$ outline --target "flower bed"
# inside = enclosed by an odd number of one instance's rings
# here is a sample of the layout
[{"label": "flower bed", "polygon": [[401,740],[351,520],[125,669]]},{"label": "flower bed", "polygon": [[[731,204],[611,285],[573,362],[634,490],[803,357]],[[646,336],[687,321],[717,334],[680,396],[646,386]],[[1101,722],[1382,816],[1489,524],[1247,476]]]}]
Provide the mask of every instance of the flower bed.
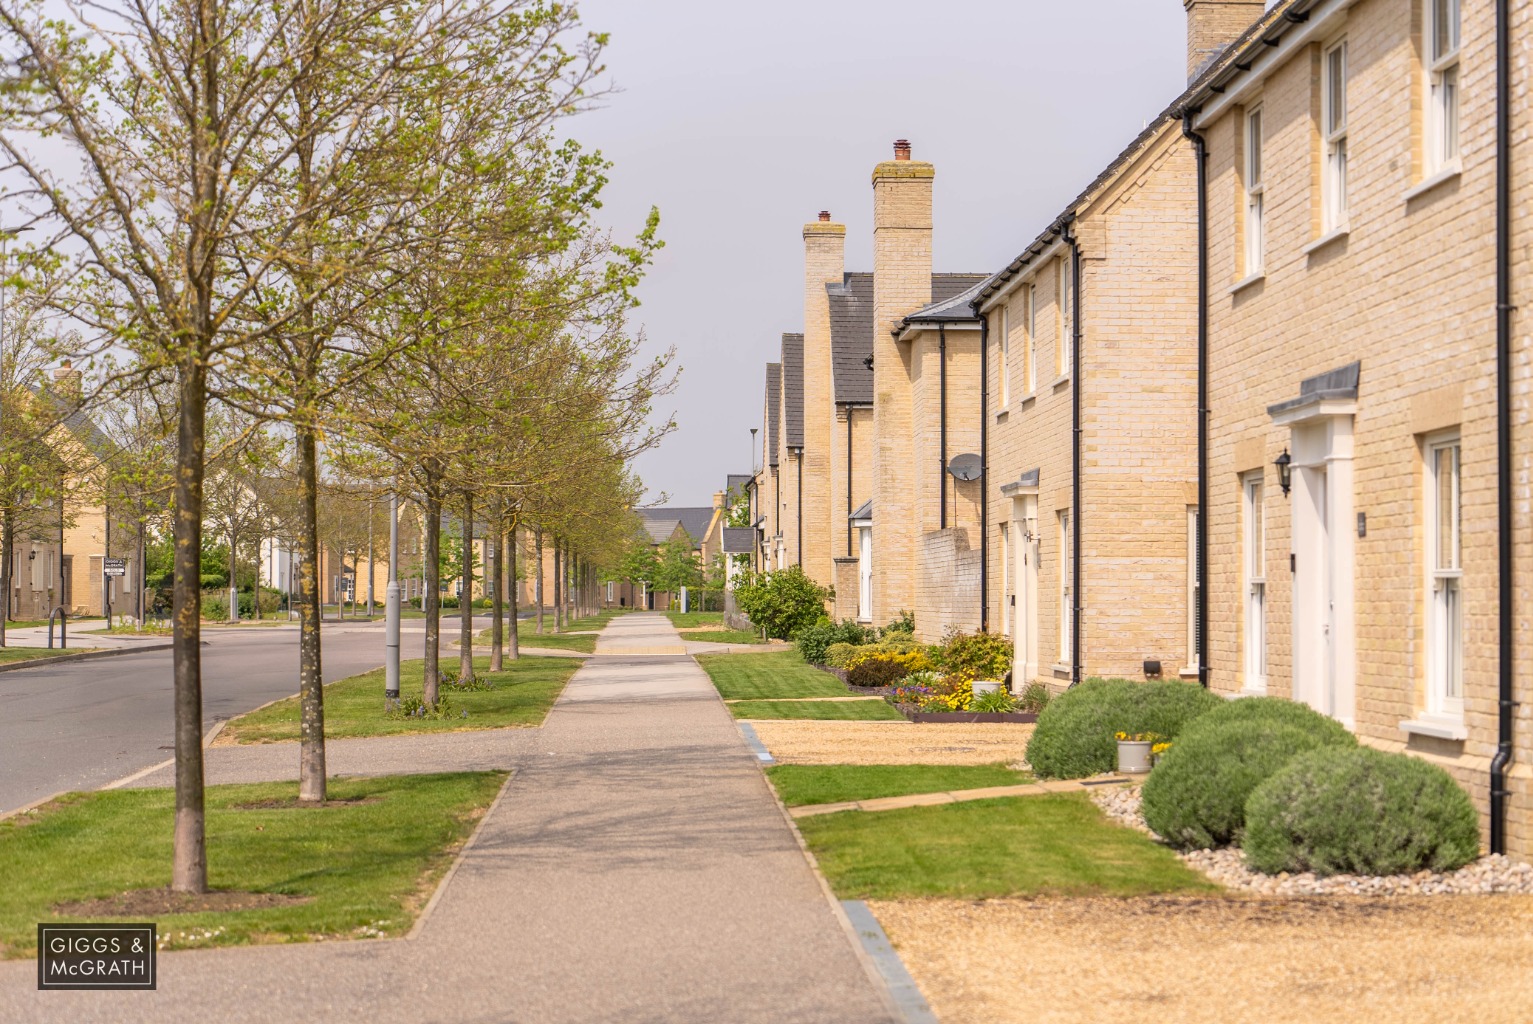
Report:
[{"label": "flower bed", "polygon": [[1025,724],[1035,723],[1038,717],[1036,713],[1018,711],[1006,713],[1002,712],[929,712],[919,710],[916,706],[907,704],[895,704],[896,708],[908,719],[914,722],[979,723],[1002,723]]}]

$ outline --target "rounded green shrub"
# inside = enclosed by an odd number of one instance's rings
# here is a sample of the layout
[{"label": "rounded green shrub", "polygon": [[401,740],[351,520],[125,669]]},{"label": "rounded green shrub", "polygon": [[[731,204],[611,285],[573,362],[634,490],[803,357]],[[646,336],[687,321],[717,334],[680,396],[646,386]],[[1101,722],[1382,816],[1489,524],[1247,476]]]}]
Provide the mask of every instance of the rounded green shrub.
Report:
[{"label": "rounded green shrub", "polygon": [[1249,698],[1217,708],[1189,724],[1156,765],[1143,787],[1142,808],[1148,826],[1172,845],[1182,849],[1208,849],[1239,841],[1245,825],[1245,805],[1253,790],[1300,753],[1328,746],[1355,746],[1356,741],[1343,727],[1306,707],[1307,717],[1273,707],[1235,712],[1238,705],[1264,700],[1301,707],[1279,698]]},{"label": "rounded green shrub", "polygon": [[1175,681],[1142,682],[1092,679],[1078,685],[1050,701],[1042,711],[1027,750],[1027,759],[1037,776],[1051,778],[1082,778],[1116,769],[1116,732],[1151,732],[1168,739],[1176,738],[1187,723],[1224,703],[1223,699],[1194,684]]},{"label": "rounded green shrub", "polygon": [[826,647],[824,664],[832,668],[845,668],[850,660],[859,650],[858,645],[845,642],[837,642]]},{"label": "rounded green shrub", "polygon": [[1206,714],[1199,717],[1182,739],[1190,739],[1193,733],[1215,728],[1234,722],[1256,722],[1274,725],[1288,725],[1320,734],[1347,745],[1355,745],[1355,737],[1338,721],[1317,711],[1305,704],[1280,697],[1261,696],[1226,700]]},{"label": "rounded green shrub", "polygon": [[902,680],[913,671],[921,670],[923,666],[915,663],[910,657],[876,656],[861,660],[848,671],[847,684],[856,687],[879,687],[892,685]]},{"label": "rounded green shrub", "polygon": [[1441,768],[1403,754],[1386,753],[1363,747],[1326,747],[1297,756],[1253,791],[1246,805],[1245,857],[1252,868],[1267,873],[1311,871],[1321,875],[1344,873],[1378,875],[1410,873],[1421,870],[1446,871],[1460,867],[1479,856],[1478,815],[1467,794]]},{"label": "rounded green shrub", "polygon": [[865,643],[871,639],[871,631],[849,618],[837,624],[827,617],[821,617],[817,622],[800,630],[795,636],[795,641],[802,657],[810,664],[827,664],[828,647],[840,644],[855,645]]}]

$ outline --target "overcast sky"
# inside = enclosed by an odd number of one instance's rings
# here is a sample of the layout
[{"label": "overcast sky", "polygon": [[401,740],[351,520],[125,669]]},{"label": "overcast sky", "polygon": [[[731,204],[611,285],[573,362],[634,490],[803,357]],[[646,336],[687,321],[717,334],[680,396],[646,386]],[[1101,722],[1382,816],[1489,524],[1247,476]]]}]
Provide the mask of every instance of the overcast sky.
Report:
[{"label": "overcast sky", "polygon": [[921,0],[781,0],[749,4],[708,0],[580,0],[586,26],[612,34],[606,65],[620,93],[574,123],[575,135],[615,161],[604,217],[620,235],[637,232],[650,205],[659,206],[665,247],[641,290],[636,319],[647,332],[651,353],[674,345],[682,372],[680,386],[661,411],[674,410],[679,429],[636,464],[654,502],[664,493],[673,505],[707,505],[728,474],[751,470],[750,427],[760,427],[764,363],[777,357],[781,332],[803,330],[801,225],[825,208],[847,226],[847,269],[871,270],[871,171],[899,137],[911,140],[915,158],[936,164],[934,269],[940,272],[993,272],[1020,252],[1185,84],[1185,16],[1179,0]]}]

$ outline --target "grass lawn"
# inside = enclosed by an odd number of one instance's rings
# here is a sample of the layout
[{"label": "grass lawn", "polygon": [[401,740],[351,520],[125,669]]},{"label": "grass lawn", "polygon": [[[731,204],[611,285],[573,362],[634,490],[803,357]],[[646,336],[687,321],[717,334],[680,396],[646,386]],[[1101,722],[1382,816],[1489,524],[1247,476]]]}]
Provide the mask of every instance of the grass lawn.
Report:
[{"label": "grass lawn", "polygon": [[669,611],[665,613],[673,625],[679,629],[706,626],[714,626],[723,627],[723,612],[689,612]]},{"label": "grass lawn", "polygon": [[[458,692],[444,685],[441,692],[449,698],[452,708],[467,711],[467,716],[442,719],[398,719],[386,717],[383,706],[384,674],[381,669],[334,682],[325,688],[325,734],[333,738],[539,725],[581,662],[576,659],[534,657],[508,662],[505,672],[488,673],[488,657],[476,657],[473,663],[483,678],[496,685],[490,690]],[[243,743],[275,742],[299,739],[298,700],[295,696],[230,720],[221,736]],[[406,661],[401,665],[401,697],[422,695],[422,660]],[[444,681],[456,678],[458,663],[456,658],[441,661]]]},{"label": "grass lawn", "polygon": [[[904,716],[880,698],[852,701],[837,701],[749,700],[727,705],[736,719],[798,719],[831,720],[899,720]],[[742,654],[724,657],[744,657]]]},{"label": "grass lawn", "polygon": [[[603,628],[614,618],[625,613],[626,609],[607,609],[590,616],[573,620],[566,624],[566,631],[598,631]],[[552,629],[552,616],[547,616],[546,626]]]},{"label": "grass lawn", "polygon": [[895,899],[929,897],[977,899],[1035,895],[1132,896],[1171,892],[1209,892],[1219,888],[1180,862],[1173,852],[1132,829],[1110,823],[1084,794],[1006,798],[875,812],[850,811],[800,819],[796,823],[838,899]]},{"label": "grass lawn", "polygon": [[[540,635],[524,629],[519,632],[519,646],[526,647],[567,650],[590,654],[594,652],[597,638],[593,635],[577,635],[544,633]],[[475,638],[475,647],[488,647],[491,642],[491,630],[483,630]]]},{"label": "grass lawn", "polygon": [[93,648],[48,649],[44,648],[6,647],[0,649],[0,665],[11,664],[36,660],[40,660],[65,655],[82,653]]},{"label": "grass lawn", "polygon": [[703,630],[681,633],[682,641],[695,642],[708,642],[734,644],[760,644],[765,643],[758,634],[747,631],[737,630],[722,629],[718,630]]},{"label": "grass lawn", "polygon": [[1014,785],[1030,781],[1031,774],[1012,770],[1002,763],[984,765],[774,765],[766,767],[766,774],[787,807],[969,789]]},{"label": "grass lawn", "polygon": [[[233,911],[127,913],[126,920],[154,920],[170,946],[201,946],[403,935],[506,777],[499,772],[445,774],[330,781],[329,797],[339,802],[319,808],[275,807],[243,810],[239,805],[295,798],[295,784],[217,785],[206,789],[209,880],[211,888],[299,897],[305,901]],[[21,819],[0,823],[0,858],[11,875],[0,893],[0,958],[33,957],[38,922],[104,919],[100,910],[60,909],[58,904],[110,898],[122,893],[169,887],[171,876],[174,794],[171,789],[123,790],[70,794]]]},{"label": "grass lawn", "polygon": [[120,624],[109,628],[103,628],[80,631],[96,635],[112,635],[146,637],[169,637],[173,635],[173,629],[168,625],[147,624],[141,629],[134,625]]},{"label": "grass lawn", "polygon": [[724,699],[764,699],[794,697],[849,696],[848,690],[838,679],[805,663],[796,650],[756,654],[720,654],[699,656],[697,660],[709,675]]}]

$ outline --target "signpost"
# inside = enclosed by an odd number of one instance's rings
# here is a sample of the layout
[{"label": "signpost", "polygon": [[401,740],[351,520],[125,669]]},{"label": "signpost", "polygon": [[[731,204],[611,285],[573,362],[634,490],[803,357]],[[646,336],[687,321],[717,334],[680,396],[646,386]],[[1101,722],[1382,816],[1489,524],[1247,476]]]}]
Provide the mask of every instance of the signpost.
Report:
[{"label": "signpost", "polygon": [[104,596],[103,607],[106,616],[108,629],[112,628],[111,580],[126,577],[126,559],[120,558],[104,557],[103,562],[103,592]]},{"label": "signpost", "polygon": [[120,558],[105,558],[103,561],[103,572],[106,577],[111,578],[118,578],[126,576],[126,559]]}]

